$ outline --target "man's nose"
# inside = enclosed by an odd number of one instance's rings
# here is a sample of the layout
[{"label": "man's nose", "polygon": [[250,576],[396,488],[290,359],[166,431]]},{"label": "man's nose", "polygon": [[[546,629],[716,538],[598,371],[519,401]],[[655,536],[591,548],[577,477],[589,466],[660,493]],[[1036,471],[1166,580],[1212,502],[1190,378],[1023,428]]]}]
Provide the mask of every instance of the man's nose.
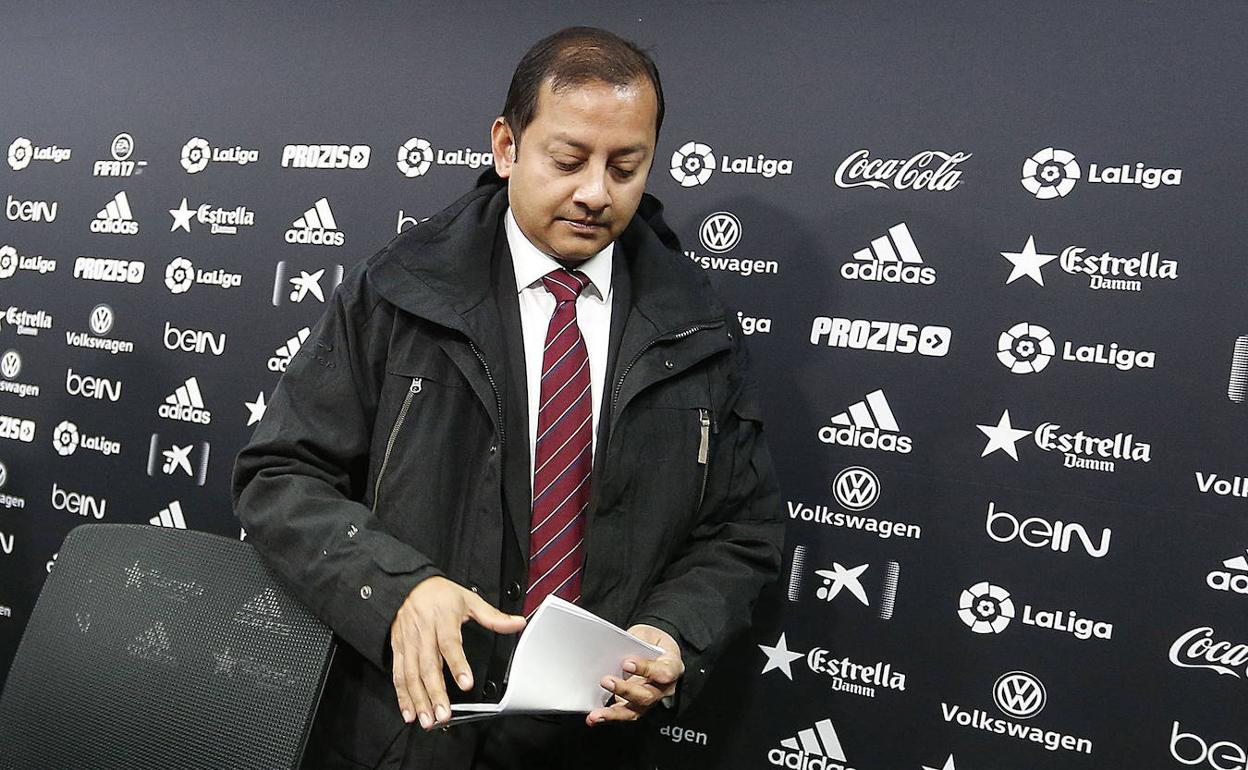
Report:
[{"label": "man's nose", "polygon": [[600,211],[606,208],[611,201],[606,182],[606,169],[592,166],[585,169],[573,196],[573,201],[593,211]]}]

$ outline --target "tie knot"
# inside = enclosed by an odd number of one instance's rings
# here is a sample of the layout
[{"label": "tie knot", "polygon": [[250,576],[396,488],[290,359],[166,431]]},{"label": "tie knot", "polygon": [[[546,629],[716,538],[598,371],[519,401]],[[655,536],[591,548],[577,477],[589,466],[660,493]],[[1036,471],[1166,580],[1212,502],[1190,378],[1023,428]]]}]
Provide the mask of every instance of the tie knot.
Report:
[{"label": "tie knot", "polygon": [[558,303],[562,303],[575,300],[590,282],[587,276],[579,271],[560,268],[552,271],[541,278],[547,289],[556,299]]}]

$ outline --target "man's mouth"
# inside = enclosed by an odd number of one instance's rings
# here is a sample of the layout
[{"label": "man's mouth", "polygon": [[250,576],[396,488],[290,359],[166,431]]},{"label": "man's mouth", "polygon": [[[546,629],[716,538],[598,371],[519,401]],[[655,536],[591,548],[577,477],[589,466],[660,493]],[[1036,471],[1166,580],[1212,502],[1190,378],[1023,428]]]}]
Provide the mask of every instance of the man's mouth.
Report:
[{"label": "man's mouth", "polygon": [[606,227],[606,223],[598,220],[571,219],[567,218],[561,218],[561,220],[567,223],[575,229],[587,231],[594,231]]}]

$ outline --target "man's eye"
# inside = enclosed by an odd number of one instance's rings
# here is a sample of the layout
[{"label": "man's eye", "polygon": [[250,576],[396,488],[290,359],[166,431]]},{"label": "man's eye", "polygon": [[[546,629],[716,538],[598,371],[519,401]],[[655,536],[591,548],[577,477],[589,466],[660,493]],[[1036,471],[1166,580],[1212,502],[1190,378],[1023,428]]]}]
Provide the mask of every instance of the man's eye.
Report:
[{"label": "man's eye", "polygon": [[613,170],[618,177],[622,179],[627,179],[633,176],[635,172],[635,169],[628,169],[617,167],[613,167]]},{"label": "man's eye", "polygon": [[560,170],[568,172],[575,170],[580,164],[578,161],[566,161],[554,160],[555,164]]}]

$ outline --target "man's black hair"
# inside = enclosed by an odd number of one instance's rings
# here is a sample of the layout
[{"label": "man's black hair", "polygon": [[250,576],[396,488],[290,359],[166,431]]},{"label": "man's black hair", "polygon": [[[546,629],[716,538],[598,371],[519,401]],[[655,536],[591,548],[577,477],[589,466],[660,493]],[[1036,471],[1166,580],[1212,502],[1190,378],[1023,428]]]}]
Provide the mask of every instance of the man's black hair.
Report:
[{"label": "man's black hair", "polygon": [[647,79],[653,87],[657,98],[656,137],[662,124],[665,110],[663,91],[657,67],[649,55],[635,44],[605,30],[592,27],[577,26],[563,29],[539,41],[521,59],[513,75],[502,114],[511,129],[517,148],[521,134],[536,116],[539,93],[544,83],[549,81],[553,92],[557,93],[573,87],[596,81],[613,86],[627,86]]}]

